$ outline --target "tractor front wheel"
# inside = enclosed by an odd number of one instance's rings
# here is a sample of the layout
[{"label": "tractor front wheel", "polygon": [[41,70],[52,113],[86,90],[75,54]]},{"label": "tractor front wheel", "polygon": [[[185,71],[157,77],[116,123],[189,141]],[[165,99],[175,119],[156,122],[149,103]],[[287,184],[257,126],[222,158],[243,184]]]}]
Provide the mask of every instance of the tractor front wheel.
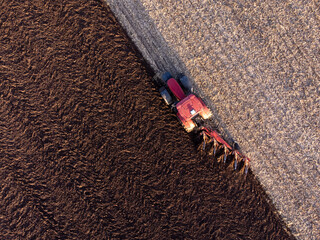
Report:
[{"label": "tractor front wheel", "polygon": [[190,81],[187,76],[183,75],[182,76],[181,74],[179,79],[182,85],[185,89],[186,90],[189,92],[193,91],[192,90],[192,85]]},{"label": "tractor front wheel", "polygon": [[172,75],[168,72],[166,72],[162,74],[161,78],[164,83],[166,83],[171,77],[172,79]]}]

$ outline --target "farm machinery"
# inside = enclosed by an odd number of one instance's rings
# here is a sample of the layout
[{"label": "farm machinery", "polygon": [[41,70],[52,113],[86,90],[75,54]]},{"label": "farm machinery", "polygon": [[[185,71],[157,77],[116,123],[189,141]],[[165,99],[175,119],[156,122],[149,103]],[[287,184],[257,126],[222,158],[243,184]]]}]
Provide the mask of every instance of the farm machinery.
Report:
[{"label": "farm machinery", "polygon": [[224,140],[218,132],[209,126],[208,121],[212,116],[212,112],[206,105],[203,100],[194,94],[193,91],[192,86],[187,76],[180,74],[174,79],[170,73],[167,72],[161,75],[155,75],[153,79],[158,87],[161,96],[165,102],[173,111],[184,128],[189,133],[191,133],[201,140],[200,149],[217,158],[218,163],[222,161],[226,163],[232,159],[234,165],[234,169],[244,169],[245,174],[247,174],[249,168],[250,160],[240,152],[238,144],[234,142],[230,144]]}]

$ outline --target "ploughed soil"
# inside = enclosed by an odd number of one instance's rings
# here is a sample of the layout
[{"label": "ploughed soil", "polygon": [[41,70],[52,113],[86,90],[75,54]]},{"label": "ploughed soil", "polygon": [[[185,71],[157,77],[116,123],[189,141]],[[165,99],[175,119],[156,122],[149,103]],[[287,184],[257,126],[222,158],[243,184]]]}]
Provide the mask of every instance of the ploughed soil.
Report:
[{"label": "ploughed soil", "polygon": [[1,239],[255,239],[294,239],[278,216],[263,190],[251,172],[247,176],[213,164],[213,160],[200,154],[191,138],[180,125],[175,116],[165,105],[151,80],[153,74],[104,2],[81,0],[44,0],[20,1],[2,0],[0,5],[0,233]]}]

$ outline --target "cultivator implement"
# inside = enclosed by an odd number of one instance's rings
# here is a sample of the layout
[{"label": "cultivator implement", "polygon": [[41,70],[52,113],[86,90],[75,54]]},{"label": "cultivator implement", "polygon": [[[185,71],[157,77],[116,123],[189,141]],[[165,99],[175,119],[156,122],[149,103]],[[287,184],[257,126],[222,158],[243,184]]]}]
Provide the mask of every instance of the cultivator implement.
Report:
[{"label": "cultivator implement", "polygon": [[199,133],[202,138],[201,150],[206,153],[213,156],[218,162],[223,162],[225,165],[229,160],[233,161],[233,166],[234,170],[240,169],[239,170],[243,169],[245,174],[247,174],[249,169],[250,163],[250,159],[242,154],[239,150],[238,144],[234,142],[233,147],[225,141],[217,132],[208,127],[199,127]]},{"label": "cultivator implement", "polygon": [[202,139],[202,151],[208,152],[209,155],[213,155],[217,160],[219,162],[229,163],[233,160],[234,169],[244,169],[245,174],[247,174],[249,167],[250,159],[241,154],[237,144],[235,143],[231,146],[214,130],[208,127],[204,127],[204,122],[212,116],[212,114],[210,110],[202,100],[193,93],[191,84],[186,76],[181,74],[176,79],[172,77],[170,73],[166,72],[161,76],[155,75],[153,79],[158,87],[160,94],[165,102],[176,114],[179,120],[187,132],[191,133],[191,132],[199,134]]}]

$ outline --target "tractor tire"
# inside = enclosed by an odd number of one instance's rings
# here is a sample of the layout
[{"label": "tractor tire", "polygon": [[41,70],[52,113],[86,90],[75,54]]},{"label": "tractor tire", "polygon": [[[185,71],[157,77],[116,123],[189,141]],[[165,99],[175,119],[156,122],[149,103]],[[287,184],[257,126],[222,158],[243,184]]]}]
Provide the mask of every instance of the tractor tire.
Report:
[{"label": "tractor tire", "polygon": [[161,90],[159,90],[162,97],[166,103],[167,105],[171,105],[173,102],[173,100],[171,96],[167,90],[167,88],[166,90],[163,86],[162,88],[159,89]]},{"label": "tractor tire", "polygon": [[161,78],[164,83],[166,83],[171,77],[172,79],[172,75],[168,72],[166,72],[162,74]]},{"label": "tractor tire", "polygon": [[179,78],[181,79],[179,79],[182,85],[185,89],[186,90],[189,92],[193,91],[192,90],[192,85],[187,76],[184,75]]}]

